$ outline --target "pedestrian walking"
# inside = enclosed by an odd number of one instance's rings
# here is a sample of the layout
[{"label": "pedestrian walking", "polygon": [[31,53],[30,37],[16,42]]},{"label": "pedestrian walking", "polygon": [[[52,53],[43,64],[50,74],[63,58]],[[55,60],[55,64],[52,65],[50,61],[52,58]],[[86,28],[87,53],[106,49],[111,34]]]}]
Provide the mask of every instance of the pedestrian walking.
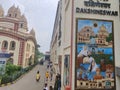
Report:
[{"label": "pedestrian walking", "polygon": [[46,82],[45,85],[43,89],[44,90],[48,90],[48,87]]},{"label": "pedestrian walking", "polygon": [[46,78],[46,81],[48,81],[49,75],[48,70],[45,74]]},{"label": "pedestrian walking", "polygon": [[54,90],[58,90],[58,76],[56,75],[54,87]]},{"label": "pedestrian walking", "polygon": [[61,90],[61,79],[59,75],[58,78],[58,90]]},{"label": "pedestrian walking", "polygon": [[52,68],[52,62],[50,62],[50,68]]},{"label": "pedestrian walking", "polygon": [[47,66],[47,69],[49,69],[49,63]]},{"label": "pedestrian walking", "polygon": [[54,86],[54,90],[61,90],[61,78],[60,74],[57,74],[56,77]]},{"label": "pedestrian walking", "polygon": [[38,70],[36,76],[36,81],[39,82],[40,78],[40,74]]}]

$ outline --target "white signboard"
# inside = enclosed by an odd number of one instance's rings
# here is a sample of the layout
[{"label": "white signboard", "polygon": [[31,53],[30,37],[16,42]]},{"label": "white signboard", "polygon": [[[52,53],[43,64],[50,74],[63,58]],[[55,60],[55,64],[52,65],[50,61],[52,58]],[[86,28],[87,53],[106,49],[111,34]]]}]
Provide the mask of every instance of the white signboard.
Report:
[{"label": "white signboard", "polygon": [[6,58],[0,58],[0,74],[4,74],[5,72],[6,62]]}]

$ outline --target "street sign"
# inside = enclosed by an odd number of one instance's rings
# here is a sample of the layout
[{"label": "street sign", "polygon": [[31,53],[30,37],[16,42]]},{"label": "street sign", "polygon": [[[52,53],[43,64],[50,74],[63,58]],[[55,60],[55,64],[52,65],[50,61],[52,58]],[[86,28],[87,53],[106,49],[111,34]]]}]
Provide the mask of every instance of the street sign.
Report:
[{"label": "street sign", "polygon": [[0,75],[3,75],[5,72],[6,62],[6,58],[0,58]]},{"label": "street sign", "polygon": [[6,53],[0,53],[0,58],[8,58],[12,56],[12,54]]},{"label": "street sign", "polygon": [[13,55],[12,54],[6,53],[0,53],[0,75],[3,75],[5,72],[5,70],[7,58],[9,58]]}]

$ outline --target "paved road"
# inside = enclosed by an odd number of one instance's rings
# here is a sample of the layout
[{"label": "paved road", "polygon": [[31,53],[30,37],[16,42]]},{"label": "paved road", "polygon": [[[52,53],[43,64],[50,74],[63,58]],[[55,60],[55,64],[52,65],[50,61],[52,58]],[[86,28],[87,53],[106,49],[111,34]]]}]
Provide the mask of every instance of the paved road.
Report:
[{"label": "paved road", "polygon": [[[45,66],[43,65],[37,65],[33,70],[26,74],[19,80],[14,84],[8,86],[2,87],[0,87],[0,90],[43,90],[44,85],[45,81],[45,77],[46,67],[45,68],[46,64]],[[36,77],[36,73],[39,69],[41,76],[41,78],[39,82],[36,82],[35,77]]]}]

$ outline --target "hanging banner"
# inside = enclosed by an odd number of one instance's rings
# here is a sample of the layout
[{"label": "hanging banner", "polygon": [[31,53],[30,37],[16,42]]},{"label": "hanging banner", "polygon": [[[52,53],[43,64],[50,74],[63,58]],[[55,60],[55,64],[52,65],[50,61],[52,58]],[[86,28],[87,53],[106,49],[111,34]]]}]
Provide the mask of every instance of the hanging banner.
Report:
[{"label": "hanging banner", "polygon": [[114,46],[113,33],[113,22],[111,21],[100,20],[86,19],[77,19],[77,31],[76,36],[77,34],[76,43],[76,88],[80,90],[88,89],[91,90],[104,90],[108,89],[111,90],[115,90],[115,82],[114,58],[114,49],[113,44]]}]

